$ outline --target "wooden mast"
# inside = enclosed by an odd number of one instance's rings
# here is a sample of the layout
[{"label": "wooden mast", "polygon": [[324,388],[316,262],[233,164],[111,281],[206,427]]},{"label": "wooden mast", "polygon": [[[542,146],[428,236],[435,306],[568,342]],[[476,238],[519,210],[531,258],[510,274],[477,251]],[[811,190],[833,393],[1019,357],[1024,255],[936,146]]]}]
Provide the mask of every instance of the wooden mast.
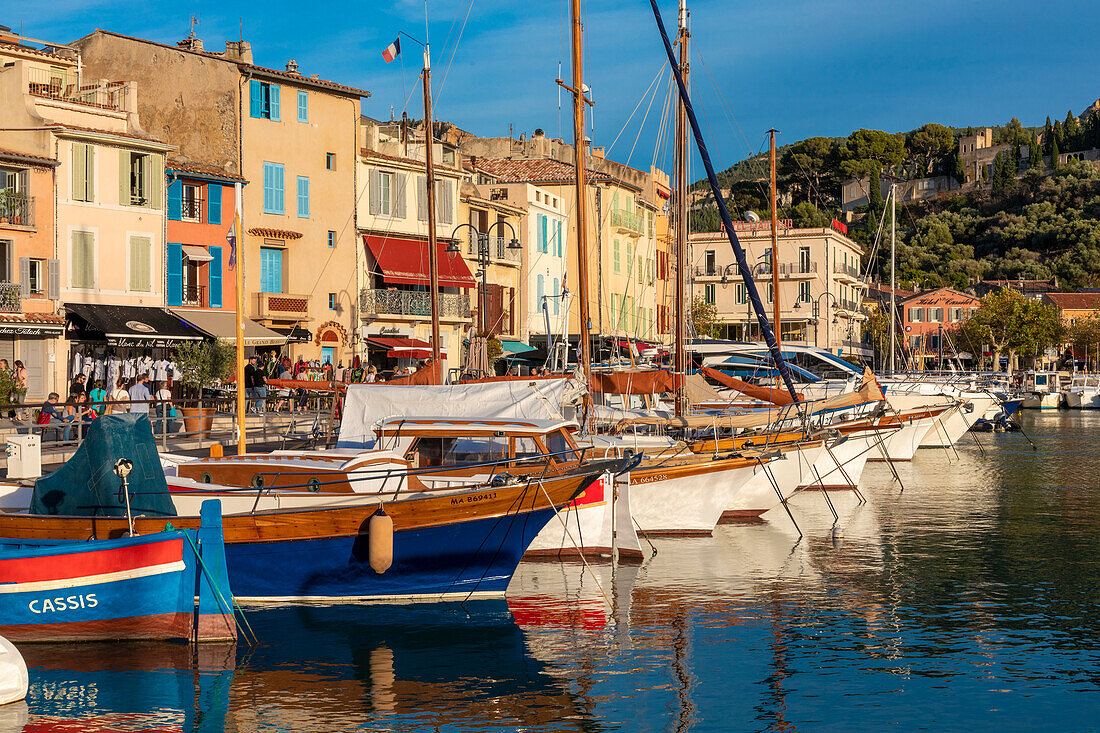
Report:
[{"label": "wooden mast", "polygon": [[[686,177],[687,155],[687,118],[683,100],[678,93],[678,101],[676,118],[675,145],[676,226],[675,263],[676,279],[674,289],[674,369],[679,378],[679,385],[676,393],[675,410],[677,416],[683,416],[687,411],[684,377],[687,371],[685,348],[685,323],[686,319],[685,290],[688,228],[687,213],[687,182]],[[679,65],[686,86],[688,82],[690,60],[688,45],[690,34],[688,29],[686,0],[680,0],[678,41],[679,45]]]},{"label": "wooden mast", "polygon": [[[244,342],[244,283],[243,272],[244,256],[242,216],[243,197],[242,186],[239,182],[234,185],[234,245],[236,249],[234,261],[235,267],[235,304],[236,310],[235,329],[236,341],[235,345],[236,355],[236,382],[237,386],[236,401],[238,438],[237,453],[243,456],[246,452],[246,410],[245,387]],[[201,408],[201,398],[199,403]]]},{"label": "wooden mast", "polygon": [[435,182],[433,158],[433,145],[434,141],[430,79],[430,55],[429,46],[425,44],[423,53],[424,63],[422,76],[423,82],[425,141],[426,190],[428,241],[428,253],[430,288],[431,318],[431,338],[433,358],[436,367],[442,376],[439,310],[439,282],[435,203]]},{"label": "wooden mast", "polygon": [[[777,348],[781,345],[781,310],[779,278],[778,239],[776,156],[775,135],[777,131],[773,128],[769,130],[770,140],[770,200],[771,236],[772,241],[771,258],[773,301],[773,320],[775,337]],[[783,386],[780,380],[779,386]]]},{"label": "wooden mast", "polygon": [[593,104],[585,95],[583,83],[581,42],[583,27],[581,21],[580,0],[572,0],[572,19],[571,26],[572,48],[573,87],[568,87],[561,78],[556,81],[572,93],[574,101],[574,145],[577,205],[576,212],[578,261],[579,323],[580,348],[579,361],[587,387],[591,383],[589,298],[587,240],[586,164],[585,104]]}]

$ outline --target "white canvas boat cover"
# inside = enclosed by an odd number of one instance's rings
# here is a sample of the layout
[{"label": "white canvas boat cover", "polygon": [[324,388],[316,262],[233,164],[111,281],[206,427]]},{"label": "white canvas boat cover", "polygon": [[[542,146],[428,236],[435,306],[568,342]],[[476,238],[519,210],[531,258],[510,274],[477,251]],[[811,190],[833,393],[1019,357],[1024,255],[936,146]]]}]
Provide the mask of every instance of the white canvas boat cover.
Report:
[{"label": "white canvas boat cover", "polygon": [[396,417],[444,416],[458,418],[543,419],[574,419],[574,401],[579,394],[568,379],[563,379],[509,380],[468,384],[419,386],[375,384],[349,385],[337,443],[337,448],[372,448],[377,440],[375,430],[383,420]]}]

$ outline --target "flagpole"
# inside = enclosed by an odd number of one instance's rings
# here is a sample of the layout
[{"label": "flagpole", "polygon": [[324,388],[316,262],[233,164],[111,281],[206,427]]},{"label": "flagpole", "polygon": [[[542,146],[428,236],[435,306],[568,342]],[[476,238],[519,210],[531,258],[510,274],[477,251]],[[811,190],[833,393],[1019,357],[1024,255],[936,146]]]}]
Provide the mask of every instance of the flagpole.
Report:
[{"label": "flagpole", "polygon": [[240,183],[236,183],[234,187],[235,213],[234,219],[235,241],[236,318],[236,379],[237,385],[236,402],[238,437],[237,455],[244,455],[246,451],[246,416],[244,350],[244,304],[243,245],[241,212],[242,208],[242,188]]}]

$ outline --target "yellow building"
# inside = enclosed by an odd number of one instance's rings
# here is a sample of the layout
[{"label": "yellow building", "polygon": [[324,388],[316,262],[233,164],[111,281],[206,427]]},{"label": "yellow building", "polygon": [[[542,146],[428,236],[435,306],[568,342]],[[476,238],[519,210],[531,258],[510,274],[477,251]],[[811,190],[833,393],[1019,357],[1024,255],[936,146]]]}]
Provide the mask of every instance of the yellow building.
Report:
[{"label": "yellow building", "polygon": [[301,73],[293,58],[281,70],[254,65],[251,45],[244,41],[227,41],[223,52],[206,51],[200,39],[190,37],[173,46],[99,30],[77,41],[88,77],[131,75],[145,91],[136,105],[147,125],[179,149],[174,155],[182,164],[200,165],[251,181],[244,187],[242,213],[245,234],[242,248],[247,314],[289,338],[286,354],[347,364],[352,356],[357,317],[355,194],[360,99],[369,92]]}]

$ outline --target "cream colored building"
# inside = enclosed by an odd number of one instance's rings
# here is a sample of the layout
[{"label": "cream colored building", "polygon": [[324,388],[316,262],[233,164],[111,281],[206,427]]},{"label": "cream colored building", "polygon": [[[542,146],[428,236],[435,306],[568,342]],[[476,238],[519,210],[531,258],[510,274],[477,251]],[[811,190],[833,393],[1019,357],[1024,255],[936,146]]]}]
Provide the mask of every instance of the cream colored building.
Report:
[{"label": "cream colored building", "polygon": [[[362,343],[361,354],[382,371],[413,365],[432,354],[426,175],[423,139],[415,142],[408,133],[404,138],[397,126],[362,118],[362,146],[358,158],[356,213],[359,234],[358,281],[360,286],[358,303]],[[435,194],[437,246],[440,279],[440,347],[444,354],[444,374],[461,366],[463,342],[472,324],[472,311],[477,295],[475,279],[465,259],[467,230],[455,234],[462,213],[459,196],[463,176],[454,147],[436,143],[433,149],[436,180]]]},{"label": "cream colored building", "polygon": [[[35,49],[35,44],[16,38],[0,43],[0,109],[5,110],[0,146],[56,160],[52,191],[36,191],[36,198],[53,198],[53,259],[31,257],[23,274],[33,280],[28,296],[48,295],[54,315],[68,317],[67,340],[23,340],[16,354],[31,370],[29,399],[44,391],[66,392],[70,352],[125,348],[139,350],[163,348],[176,337],[196,338],[164,312],[164,160],[172,146],[153,138],[141,127],[137,84],[132,81],[112,81],[88,71],[74,48]],[[44,311],[40,301],[34,310]]]},{"label": "cream colored building", "polygon": [[[781,342],[820,347],[840,355],[869,358],[861,344],[861,324],[865,317],[859,309],[866,286],[862,279],[862,247],[833,228],[796,229],[783,222],[778,237],[779,297],[782,321]],[[761,341],[762,337],[726,233],[715,232],[691,234],[693,296],[716,306],[723,338],[745,341]],[[753,273],[753,279],[771,321],[774,301],[771,260],[772,241],[769,222],[738,222],[737,234]]]},{"label": "cream colored building", "polygon": [[357,347],[358,291],[356,264],[359,244],[354,220],[360,101],[369,92],[302,73],[293,58],[281,70],[256,65],[248,41],[226,41],[224,51],[206,51],[201,40],[190,36],[174,46],[98,30],[74,43],[81,51],[87,76],[131,76],[145,92],[136,102],[145,124],[179,149],[172,155],[181,163],[208,167],[250,181],[243,189],[243,264],[247,314],[290,339],[284,354],[348,364]]}]

